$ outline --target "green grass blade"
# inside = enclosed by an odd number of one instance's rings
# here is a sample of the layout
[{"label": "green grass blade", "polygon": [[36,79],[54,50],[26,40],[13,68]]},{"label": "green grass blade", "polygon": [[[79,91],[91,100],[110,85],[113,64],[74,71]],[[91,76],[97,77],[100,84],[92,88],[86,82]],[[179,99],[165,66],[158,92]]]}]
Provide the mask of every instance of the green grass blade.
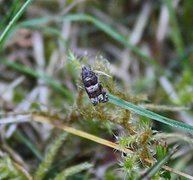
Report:
[{"label": "green grass blade", "polygon": [[11,68],[23,73],[31,76],[38,79],[38,78],[42,79],[49,85],[66,97],[68,97],[69,101],[71,102],[73,101],[73,97],[71,92],[67,89],[64,87],[60,85],[60,83],[50,77],[48,77],[33,70],[29,68],[24,66],[17,63],[12,62],[4,60],[3,62],[2,60],[2,64],[3,64]]},{"label": "green grass blade", "polygon": [[119,32],[115,31],[113,27],[110,26],[96,18],[92,16],[84,14],[73,14],[69,15],[56,17],[46,17],[37,19],[33,19],[28,21],[23,22],[18,26],[23,27],[29,27],[31,28],[36,27],[40,27],[44,24],[49,22],[50,21],[55,21],[60,22],[65,20],[72,21],[82,21],[89,22],[93,24],[101,30],[120,43],[126,46],[143,60],[145,60],[150,64],[154,66],[160,73],[161,71],[161,67],[154,58],[150,57],[143,52],[137,47],[133,45],[129,42],[127,37],[125,37],[121,34]]},{"label": "green grass blade", "polygon": [[20,131],[17,130],[15,133],[18,138],[26,145],[37,158],[41,161],[43,160],[43,158],[41,154],[34,146],[32,142],[31,142],[25,137],[23,135]]},{"label": "green grass blade", "polygon": [[[25,27],[26,28],[38,29],[47,24],[48,23],[49,23],[55,19],[54,17],[47,16],[40,18],[36,18],[28,20],[21,22],[15,27],[16,29]],[[61,22],[61,19],[58,18],[58,22]]]},{"label": "green grass blade", "polygon": [[6,28],[6,24],[11,20],[9,19],[12,19],[16,13],[19,9],[21,5],[21,0],[14,0],[10,6],[7,14],[4,18],[3,17],[0,23],[0,32],[2,32],[4,28],[5,26]]},{"label": "green grass blade", "polygon": [[161,160],[157,162],[139,179],[147,180],[151,179],[161,168],[166,162],[167,164],[167,162],[171,157],[177,150],[177,148],[174,148],[170,153]]},{"label": "green grass blade", "polygon": [[173,119],[168,118],[153,112],[145,109],[143,108],[126,101],[119,98],[110,94],[108,94],[109,100],[112,103],[118,106],[123,108],[134,112],[145,117],[147,117],[162,123],[170,126],[176,128],[183,130],[186,132],[191,132],[189,133],[193,134],[193,126],[180,122],[177,121]]},{"label": "green grass blade", "polygon": [[0,36],[0,49],[3,45],[3,43],[7,35],[11,29],[12,27],[20,17],[22,15],[25,10],[29,5],[32,1],[33,0],[27,0],[15,15],[11,20],[4,30]]},{"label": "green grass blade", "polygon": [[147,60],[150,64],[157,65],[156,61],[152,58],[147,55],[140,50],[140,49],[133,45],[129,42],[127,37],[125,37],[118,32],[114,30],[114,28],[101,21],[94,17],[88,15],[80,14],[76,14],[74,15],[70,15],[64,16],[65,21],[66,20],[75,21],[87,21],[93,23],[94,25],[114,39],[121,43],[130,49],[139,56],[143,59]]}]

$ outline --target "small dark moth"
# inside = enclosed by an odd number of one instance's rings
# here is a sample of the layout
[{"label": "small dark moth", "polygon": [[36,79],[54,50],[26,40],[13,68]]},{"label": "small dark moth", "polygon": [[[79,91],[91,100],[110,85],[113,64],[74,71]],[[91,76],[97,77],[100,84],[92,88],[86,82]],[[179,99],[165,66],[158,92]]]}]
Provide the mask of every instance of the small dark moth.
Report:
[{"label": "small dark moth", "polygon": [[97,104],[102,102],[103,103],[108,102],[108,97],[105,90],[103,89],[102,85],[98,82],[98,78],[97,76],[89,67],[83,66],[81,76],[82,74],[82,80],[86,91],[93,105],[97,105]]}]

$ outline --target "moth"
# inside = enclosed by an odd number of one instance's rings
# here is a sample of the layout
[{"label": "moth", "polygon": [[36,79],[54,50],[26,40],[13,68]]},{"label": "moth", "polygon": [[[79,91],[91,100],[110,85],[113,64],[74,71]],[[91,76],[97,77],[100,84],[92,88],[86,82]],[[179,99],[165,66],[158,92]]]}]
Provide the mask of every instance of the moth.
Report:
[{"label": "moth", "polygon": [[103,103],[108,102],[108,97],[105,90],[103,88],[101,84],[99,83],[98,78],[94,71],[92,71],[89,67],[85,66],[83,66],[81,76],[82,74],[82,80],[86,91],[91,101],[91,102],[94,106],[98,104],[99,103]]}]

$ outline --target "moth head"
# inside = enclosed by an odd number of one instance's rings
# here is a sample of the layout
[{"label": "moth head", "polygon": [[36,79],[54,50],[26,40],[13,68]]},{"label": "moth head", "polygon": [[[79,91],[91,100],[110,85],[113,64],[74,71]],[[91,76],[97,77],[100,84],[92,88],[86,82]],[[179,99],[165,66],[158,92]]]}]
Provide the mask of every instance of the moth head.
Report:
[{"label": "moth head", "polygon": [[89,67],[85,66],[83,66],[82,69],[82,79],[85,86],[88,87],[92,85],[96,85],[94,84],[98,83],[98,79],[96,75]]}]

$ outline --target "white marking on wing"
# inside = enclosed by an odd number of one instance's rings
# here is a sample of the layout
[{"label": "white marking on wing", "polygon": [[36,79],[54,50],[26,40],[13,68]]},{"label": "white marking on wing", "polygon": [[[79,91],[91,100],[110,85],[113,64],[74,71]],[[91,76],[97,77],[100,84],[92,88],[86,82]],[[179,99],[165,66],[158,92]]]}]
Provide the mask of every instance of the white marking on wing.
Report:
[{"label": "white marking on wing", "polygon": [[98,83],[89,87],[86,87],[87,91],[90,93],[91,93],[97,90],[98,88]]},{"label": "white marking on wing", "polygon": [[99,101],[103,100],[103,95],[101,93],[98,97]]},{"label": "white marking on wing", "polygon": [[85,80],[86,81],[88,81],[92,79],[90,77],[86,77]]}]

